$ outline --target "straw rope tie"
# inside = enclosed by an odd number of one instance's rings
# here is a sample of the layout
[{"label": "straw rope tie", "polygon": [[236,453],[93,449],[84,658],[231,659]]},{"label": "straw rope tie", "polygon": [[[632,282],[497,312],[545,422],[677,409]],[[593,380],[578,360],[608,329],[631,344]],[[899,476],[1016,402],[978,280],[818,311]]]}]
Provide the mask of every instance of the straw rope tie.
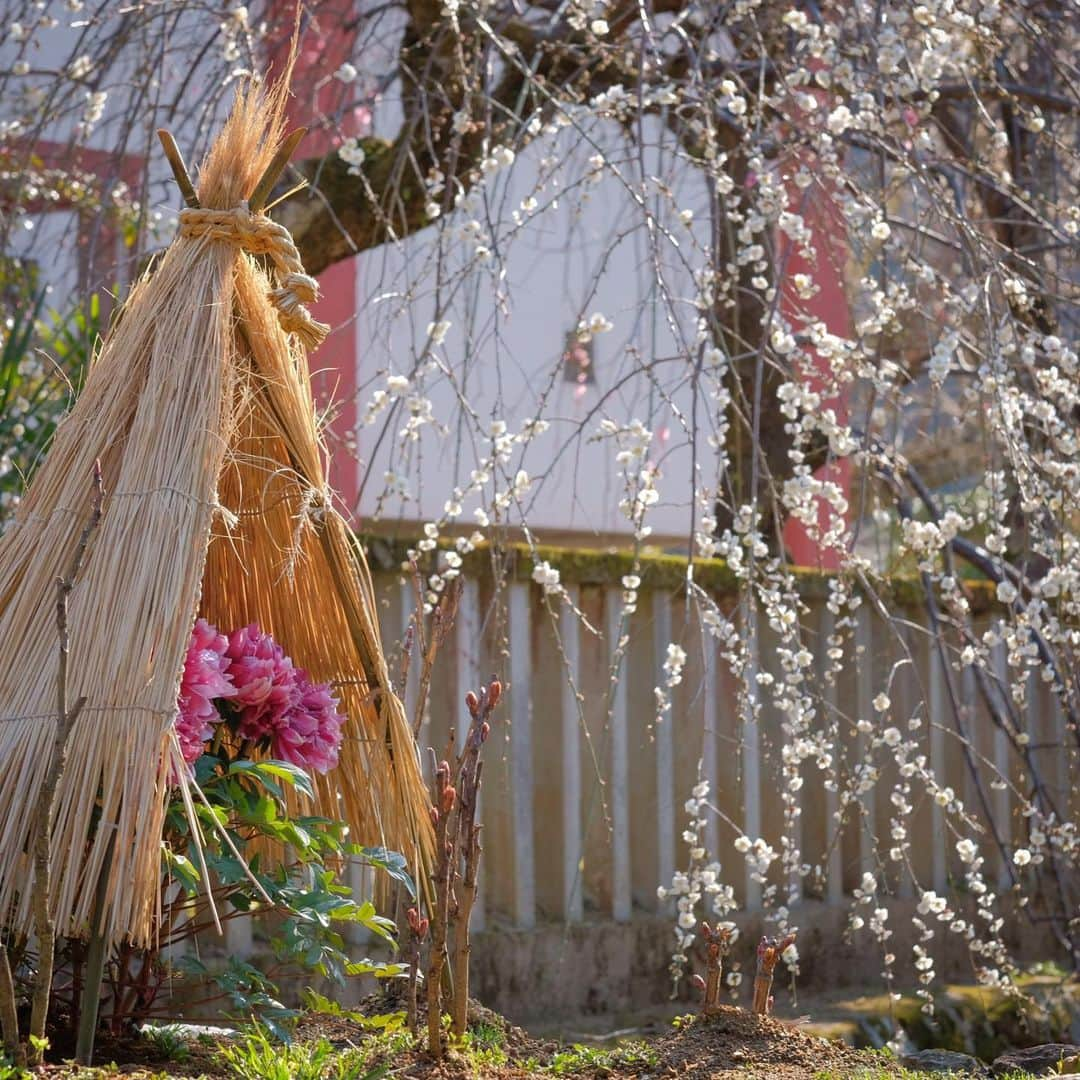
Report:
[{"label": "straw rope tie", "polygon": [[318,299],[318,282],[305,272],[291,235],[284,226],[261,214],[252,214],[246,201],[232,209],[186,208],[180,212],[180,236],[192,238],[207,237],[234,243],[250,254],[268,256],[276,268],[280,287],[270,291],[268,298],[277,311],[280,324],[287,333],[295,333],[309,350],[321,344],[331,329],[327,324],[316,321],[304,305]]}]

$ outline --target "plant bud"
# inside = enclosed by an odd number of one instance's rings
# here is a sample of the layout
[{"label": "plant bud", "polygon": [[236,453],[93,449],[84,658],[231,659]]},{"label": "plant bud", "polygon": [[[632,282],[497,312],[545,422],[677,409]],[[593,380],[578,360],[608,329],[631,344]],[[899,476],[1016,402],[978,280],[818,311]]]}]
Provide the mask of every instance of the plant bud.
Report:
[{"label": "plant bud", "polygon": [[480,731],[480,741],[482,742],[486,741],[490,733],[490,725],[488,722],[484,722],[481,726]]},{"label": "plant bud", "polygon": [[436,771],[436,778],[442,781],[448,781],[450,776],[450,766],[446,760],[442,760],[438,765]]},{"label": "plant bud", "polygon": [[453,809],[456,798],[456,789],[452,786],[448,785],[442,792],[442,809],[443,813],[448,813]]},{"label": "plant bud", "polygon": [[407,916],[408,925],[414,933],[419,933],[421,921],[420,917],[416,908],[412,907],[408,909]]},{"label": "plant bud", "polygon": [[691,979],[691,984],[696,988],[700,990],[704,990],[706,986],[706,983],[703,977],[699,974],[694,974]]},{"label": "plant bud", "polygon": [[488,688],[488,702],[490,708],[494,708],[498,703],[501,696],[502,687],[501,682],[497,679],[493,679]]},{"label": "plant bud", "polygon": [[433,806],[429,809],[431,821],[433,826],[437,826],[439,821],[439,813],[437,809]]},{"label": "plant bud", "polygon": [[477,696],[471,689],[465,696],[465,703],[471,715],[475,716],[477,712],[479,704]]},{"label": "plant bud", "polygon": [[425,917],[420,919],[419,923],[418,936],[422,940],[426,937],[429,929],[429,919]]}]

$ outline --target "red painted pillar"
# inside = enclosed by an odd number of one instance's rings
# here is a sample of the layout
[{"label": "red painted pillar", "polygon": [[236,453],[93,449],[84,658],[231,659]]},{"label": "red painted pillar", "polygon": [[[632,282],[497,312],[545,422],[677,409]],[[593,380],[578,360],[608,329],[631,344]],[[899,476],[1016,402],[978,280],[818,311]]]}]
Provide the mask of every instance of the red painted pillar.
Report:
[{"label": "red painted pillar", "polygon": [[[830,333],[843,338],[850,336],[851,322],[844,280],[847,251],[844,221],[828,190],[819,179],[804,190],[791,183],[789,187],[791,211],[801,214],[807,227],[812,230],[813,262],[800,254],[799,248],[778,230],[780,265],[783,269],[780,311],[796,332],[809,321],[822,322]],[[788,519],[783,530],[785,544],[793,563],[826,571],[838,570],[841,554],[833,548],[822,549],[800,521]],[[835,483],[850,501],[851,461],[845,458],[819,466],[813,476]],[[832,408],[839,422],[845,422],[848,414],[848,400],[846,391],[838,396],[823,398],[822,408]],[[815,295],[805,301],[798,297],[793,280],[797,274],[806,274],[817,288]],[[815,356],[815,368],[821,374],[808,377],[812,387],[818,391],[826,385],[827,361]],[[819,499],[818,527],[823,533],[828,527],[832,508]],[[790,167],[794,173],[799,163],[794,161]],[[805,163],[813,172],[813,161]]]},{"label": "red painted pillar", "polygon": [[[371,113],[364,107],[352,107],[359,83],[341,81],[334,74],[351,58],[356,38],[355,0],[321,0],[314,15],[304,18],[288,107],[289,126],[308,126],[309,132],[297,151],[297,157],[325,155],[335,150],[344,139],[368,133]],[[357,388],[358,384],[357,259],[349,258],[331,266],[319,276],[322,297],[312,308],[313,316],[333,327],[329,338],[310,358],[313,391],[320,410],[331,406],[333,415],[324,434],[330,457],[329,480],[340,496],[339,510],[354,507],[359,487],[359,463],[356,456]],[[268,57],[272,69],[281,69],[292,40],[295,0],[268,0],[266,15],[273,28],[268,35]]]}]

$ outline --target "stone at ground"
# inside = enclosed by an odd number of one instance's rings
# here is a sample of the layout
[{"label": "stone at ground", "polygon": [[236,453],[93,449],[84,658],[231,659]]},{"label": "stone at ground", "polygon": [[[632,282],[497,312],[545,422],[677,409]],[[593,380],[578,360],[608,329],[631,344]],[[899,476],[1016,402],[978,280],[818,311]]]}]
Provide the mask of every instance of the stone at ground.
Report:
[{"label": "stone at ground", "polygon": [[983,1062],[969,1054],[946,1050],[928,1049],[912,1052],[903,1056],[901,1060],[905,1067],[915,1072],[938,1073],[950,1073],[966,1076],[987,1077],[991,1074]]},{"label": "stone at ground", "polygon": [[237,1033],[236,1028],[199,1023],[173,1022],[175,1023],[148,1023],[143,1025],[140,1030],[144,1034],[163,1030],[185,1040],[192,1040],[204,1037],[223,1039],[230,1039],[236,1037]]},{"label": "stone at ground", "polygon": [[1072,1044],[1051,1043],[1043,1045],[1010,1051],[997,1057],[991,1065],[991,1073],[994,1077],[1003,1076],[1016,1071],[1025,1071],[1037,1076],[1044,1075],[1048,1076],[1059,1075],[1058,1068],[1061,1063],[1080,1054],[1080,1046]]}]

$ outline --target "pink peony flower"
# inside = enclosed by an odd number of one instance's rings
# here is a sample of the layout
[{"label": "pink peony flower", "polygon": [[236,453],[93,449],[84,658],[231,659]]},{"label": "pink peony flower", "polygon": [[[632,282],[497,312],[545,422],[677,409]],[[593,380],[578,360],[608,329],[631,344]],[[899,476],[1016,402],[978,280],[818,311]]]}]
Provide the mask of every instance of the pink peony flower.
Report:
[{"label": "pink peony flower", "polygon": [[176,726],[184,758],[190,764],[201,755],[205,741],[213,736],[213,725],[222,720],[216,702],[228,698],[240,738],[260,745],[276,758],[323,773],[337,765],[344,722],[328,684],[313,684],[305,671],[296,667],[273,638],[255,623],[224,636],[202,619],[195,628],[184,667]]},{"label": "pink peony flower", "polygon": [[303,670],[297,668],[298,682],[298,697],[296,702],[283,716],[272,737],[273,754],[277,758],[291,763],[301,768],[312,769],[323,774],[337,765],[342,736],[343,718],[337,711],[338,702],[332,695],[328,683],[313,684]]},{"label": "pink peony flower", "polygon": [[238,732],[243,739],[256,742],[270,737],[281,724],[283,716],[299,699],[298,671],[271,635],[262,632],[256,623],[231,633],[227,653],[231,661],[230,672],[236,692],[232,700],[239,712]]},{"label": "pink peony flower", "polygon": [[185,660],[178,702],[178,714],[175,724],[184,760],[190,765],[202,755],[204,742],[213,736],[213,724],[221,720],[214,700],[234,697],[235,691],[230,675],[230,659],[225,655],[229,640],[203,618],[195,623]]}]

